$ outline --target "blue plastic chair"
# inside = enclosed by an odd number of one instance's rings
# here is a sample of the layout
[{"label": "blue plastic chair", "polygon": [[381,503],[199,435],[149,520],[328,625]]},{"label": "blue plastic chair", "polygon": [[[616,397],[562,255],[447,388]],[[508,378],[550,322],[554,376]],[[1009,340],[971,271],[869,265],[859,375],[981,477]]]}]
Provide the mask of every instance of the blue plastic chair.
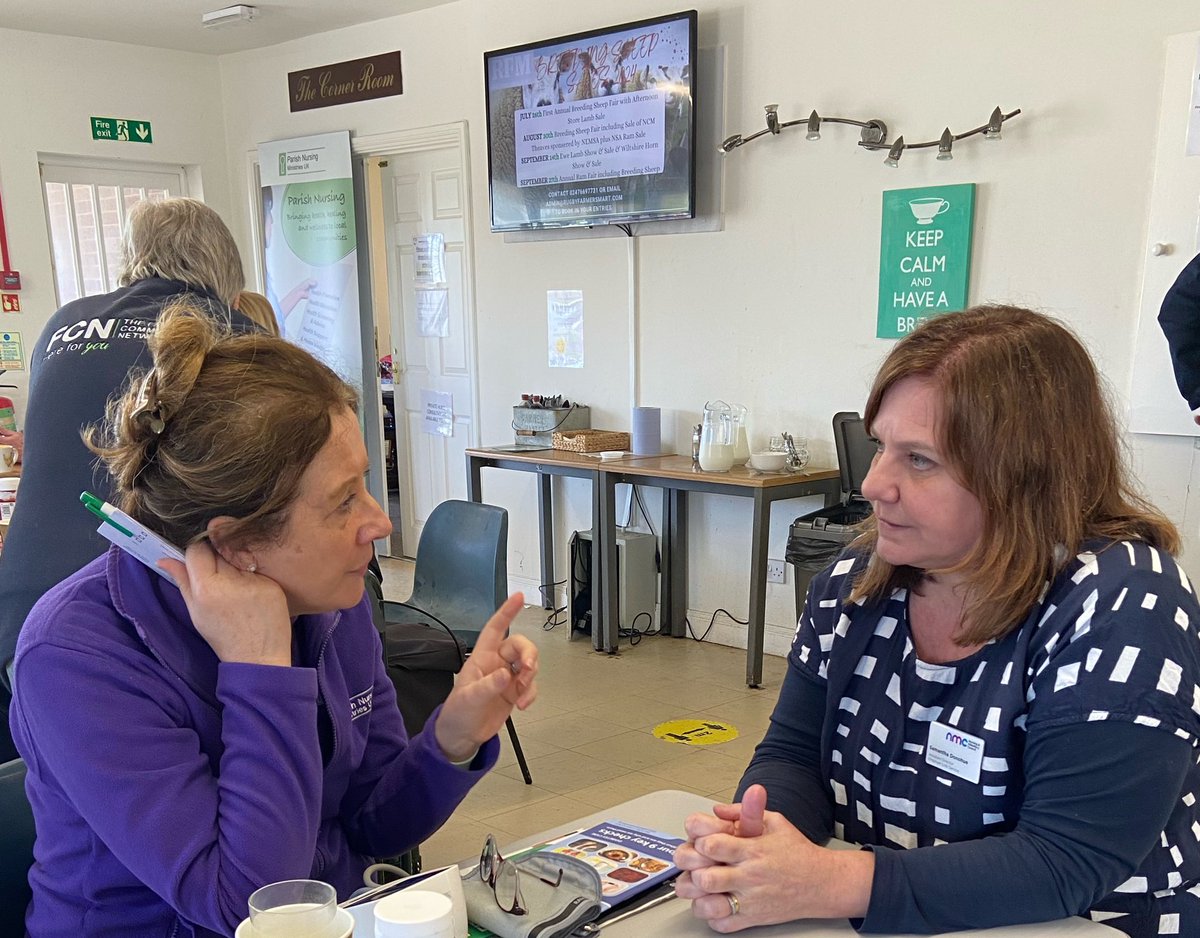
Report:
[{"label": "blue plastic chair", "polygon": [[[383,603],[384,620],[389,623],[421,621],[443,626],[460,642],[464,655],[472,652],[482,628],[507,597],[507,550],[508,514],[504,508],[475,502],[448,500],[436,506],[427,519],[418,544],[412,596],[404,603],[387,601]],[[511,717],[505,725],[525,782],[532,785],[532,778]]]},{"label": "blue plastic chair", "polygon": [[0,935],[25,935],[25,914],[32,897],[27,875],[34,861],[33,850],[35,836],[34,817],[25,792],[26,764],[21,758],[0,764]]}]

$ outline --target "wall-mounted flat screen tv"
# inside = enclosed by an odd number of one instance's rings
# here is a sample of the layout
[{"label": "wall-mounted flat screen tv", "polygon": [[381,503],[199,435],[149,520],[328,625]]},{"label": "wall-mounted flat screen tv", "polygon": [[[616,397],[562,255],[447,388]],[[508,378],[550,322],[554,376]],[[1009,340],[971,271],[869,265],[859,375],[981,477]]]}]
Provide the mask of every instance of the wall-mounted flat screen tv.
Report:
[{"label": "wall-mounted flat screen tv", "polygon": [[697,35],[697,12],[684,12],[484,53],[492,229],[498,231],[602,225],[695,217],[695,129],[694,100]]}]

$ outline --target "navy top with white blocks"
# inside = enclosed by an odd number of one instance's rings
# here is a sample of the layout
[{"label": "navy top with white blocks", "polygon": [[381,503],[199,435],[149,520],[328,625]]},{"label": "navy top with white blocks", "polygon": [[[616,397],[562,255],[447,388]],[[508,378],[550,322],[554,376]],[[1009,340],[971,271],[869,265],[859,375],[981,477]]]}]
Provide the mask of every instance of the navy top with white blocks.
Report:
[{"label": "navy top with white blocks", "polygon": [[1171,557],[1143,543],[1089,543],[1043,591],[1039,604],[1016,629],[960,660],[945,664],[924,663],[916,655],[909,630],[907,590],[871,604],[845,602],[867,557],[849,551],[814,580],[790,656],[790,670],[769,730],[741,784],[766,783],[771,804],[812,837],[826,833],[875,850],[876,870],[865,930],[930,931],[1052,918],[1085,911],[1132,934],[1200,934],[1200,897],[1187,891],[1200,883],[1200,776],[1196,761],[1200,722],[1200,610],[1188,579]]}]

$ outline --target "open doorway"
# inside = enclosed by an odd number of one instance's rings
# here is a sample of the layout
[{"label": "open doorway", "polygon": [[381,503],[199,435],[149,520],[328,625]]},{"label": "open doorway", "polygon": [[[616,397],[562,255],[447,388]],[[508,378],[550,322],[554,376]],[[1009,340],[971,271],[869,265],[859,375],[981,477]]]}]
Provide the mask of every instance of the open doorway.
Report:
[{"label": "open doorway", "polygon": [[375,312],[377,356],[383,361],[381,392],[383,409],[382,448],[387,506],[394,525],[390,555],[413,558],[426,518],[436,505],[447,499],[466,497],[465,449],[478,441],[478,401],[472,230],[466,124],[460,123],[353,140],[354,154],[363,157],[368,208],[372,301]]}]

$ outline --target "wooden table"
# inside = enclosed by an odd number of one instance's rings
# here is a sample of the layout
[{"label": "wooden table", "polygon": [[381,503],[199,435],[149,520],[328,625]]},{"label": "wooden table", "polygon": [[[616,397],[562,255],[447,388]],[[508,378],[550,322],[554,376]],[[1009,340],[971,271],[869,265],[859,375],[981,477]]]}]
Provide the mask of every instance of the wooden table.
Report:
[{"label": "wooden table", "polygon": [[[496,447],[466,450],[468,498],[482,502],[480,470],[490,467],[538,473],[539,485],[538,499],[542,584],[554,584],[554,539],[551,477],[557,475],[589,479],[592,483],[593,572],[592,595],[593,646],[612,654],[618,647],[619,614],[618,579],[608,573],[617,569],[615,486],[620,483],[643,484],[664,488],[661,539],[660,620],[671,636],[686,636],[687,588],[687,493],[692,491],[746,497],[753,499],[753,522],[750,550],[750,593],[747,641],[746,682],[751,687],[761,686],[765,621],[766,571],[771,502],[817,494],[823,495],[827,506],[837,503],[840,493],[839,472],[833,469],[811,467],[804,472],[770,474],[739,466],[725,473],[708,473],[693,467],[690,457],[676,456],[641,457],[631,456],[613,460],[555,450],[513,452]],[[544,591],[543,607],[553,608],[552,593]]]},{"label": "wooden table", "polygon": [[[551,449],[518,451],[497,447],[493,448],[470,448],[466,450],[468,500],[482,502],[481,470],[488,467],[537,473],[538,479],[538,518],[540,537],[539,542],[543,609],[554,609],[554,534],[551,480],[554,475],[587,479],[593,484],[592,528],[598,531],[600,524],[596,482],[600,460],[596,457]],[[593,588],[593,623],[601,622],[600,590]],[[593,539],[593,558],[596,553],[596,543]],[[597,570],[599,565],[593,561],[592,569]]]}]

